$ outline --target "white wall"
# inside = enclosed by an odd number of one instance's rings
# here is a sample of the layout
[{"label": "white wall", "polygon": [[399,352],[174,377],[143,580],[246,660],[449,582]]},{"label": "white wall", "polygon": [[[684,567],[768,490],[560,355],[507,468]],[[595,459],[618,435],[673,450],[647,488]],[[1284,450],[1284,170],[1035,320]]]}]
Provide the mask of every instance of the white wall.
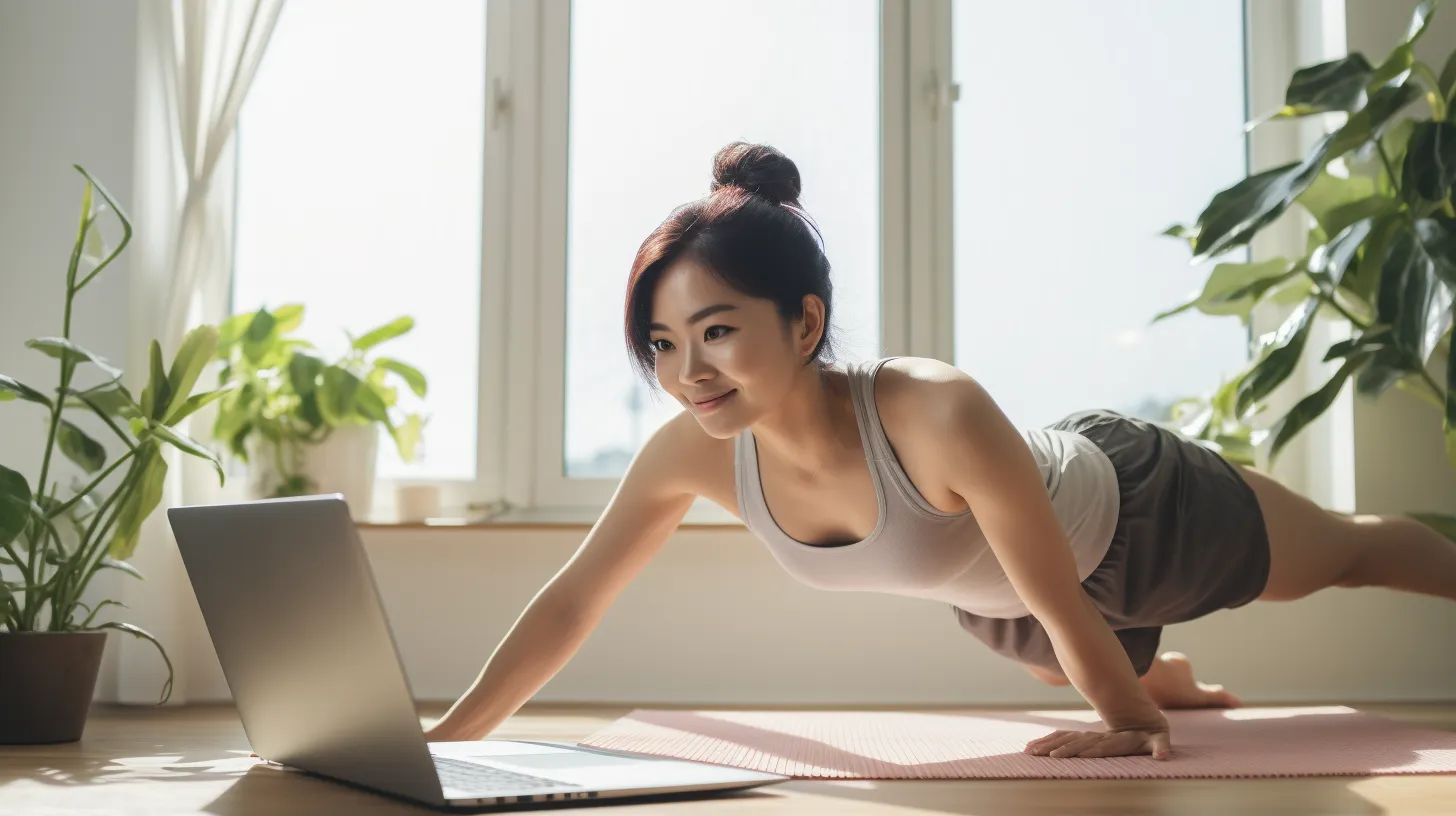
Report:
[{"label": "white wall", "polygon": [[[680,532],[624,594],[582,650],[539,694],[538,700],[703,703],[891,703],[1072,702],[1076,692],[1043,686],[963,633],[944,605],[883,596],[815,592],[792,581],[746,532]],[[59,284],[35,270],[62,270],[76,203],[69,162],[86,162],[125,200],[132,194],[129,100],[134,80],[134,4],[0,0],[0,318],[0,371],[39,380],[48,370],[20,345],[26,337],[54,332],[59,315]],[[1226,683],[1250,701],[1456,699],[1455,604],[1376,590],[1334,590],[1291,605],[1257,605],[1168,628],[1163,646],[1189,652],[1206,680]],[[530,597],[571,555],[583,532],[449,531],[369,531],[364,539],[414,690],[423,699],[451,699],[465,688]],[[194,615],[186,645],[189,700],[226,699],[227,688],[200,622]],[[120,360],[127,326],[121,313],[106,314],[92,305],[81,340]],[[1380,494],[1394,455],[1372,459],[1368,453],[1359,460],[1362,511],[1394,502],[1393,493]],[[1414,444],[1390,421],[1362,415],[1360,449]],[[1386,3],[1370,0],[1373,10],[1351,11],[1352,33],[1379,19],[1398,32],[1406,12],[1381,12]],[[14,430],[0,433],[0,460],[25,464],[26,438]],[[1443,467],[1433,463],[1403,475],[1413,489],[1451,477]],[[124,268],[107,282],[114,303],[126,302]],[[1432,500],[1451,510],[1456,490],[1435,488]],[[114,697],[114,680],[103,674],[99,696]],[[26,408],[5,404],[0,416],[9,421]]]}]

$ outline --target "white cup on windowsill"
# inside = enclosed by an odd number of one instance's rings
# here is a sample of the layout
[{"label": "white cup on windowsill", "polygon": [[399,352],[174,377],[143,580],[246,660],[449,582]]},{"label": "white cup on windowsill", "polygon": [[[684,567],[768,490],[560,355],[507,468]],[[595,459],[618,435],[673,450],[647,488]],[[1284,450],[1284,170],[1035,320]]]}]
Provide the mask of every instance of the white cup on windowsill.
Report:
[{"label": "white cup on windowsill", "polygon": [[420,523],[440,516],[440,491],[437,485],[402,485],[397,488],[396,495],[397,518],[400,523]]}]

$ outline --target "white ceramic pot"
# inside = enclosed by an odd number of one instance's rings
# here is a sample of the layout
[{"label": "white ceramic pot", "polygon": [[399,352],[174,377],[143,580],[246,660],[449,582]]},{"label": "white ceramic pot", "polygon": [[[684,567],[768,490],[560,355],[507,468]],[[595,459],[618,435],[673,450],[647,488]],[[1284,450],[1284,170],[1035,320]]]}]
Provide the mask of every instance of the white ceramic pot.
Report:
[{"label": "white ceramic pot", "polygon": [[306,477],[310,484],[308,494],[342,493],[355,519],[367,519],[372,511],[373,494],[380,433],[377,423],[364,426],[349,426],[333,429],[326,439],[317,444],[299,445],[292,452],[287,444],[277,453],[256,434],[251,435],[247,443],[249,456],[248,494],[251,499],[270,497],[284,480],[279,472],[276,456],[281,455],[289,469]]}]

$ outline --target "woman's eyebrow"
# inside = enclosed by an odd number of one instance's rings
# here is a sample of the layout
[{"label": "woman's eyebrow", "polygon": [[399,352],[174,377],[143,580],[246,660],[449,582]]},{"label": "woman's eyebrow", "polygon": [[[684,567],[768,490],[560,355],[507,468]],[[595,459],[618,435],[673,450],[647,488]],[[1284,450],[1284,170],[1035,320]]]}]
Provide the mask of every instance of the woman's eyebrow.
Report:
[{"label": "woman's eyebrow", "polygon": [[[736,310],[736,306],[729,304],[716,304],[704,308],[693,314],[687,321],[690,326],[714,314],[725,311]],[[668,327],[659,323],[653,323],[648,327],[652,330],[669,331]]]}]

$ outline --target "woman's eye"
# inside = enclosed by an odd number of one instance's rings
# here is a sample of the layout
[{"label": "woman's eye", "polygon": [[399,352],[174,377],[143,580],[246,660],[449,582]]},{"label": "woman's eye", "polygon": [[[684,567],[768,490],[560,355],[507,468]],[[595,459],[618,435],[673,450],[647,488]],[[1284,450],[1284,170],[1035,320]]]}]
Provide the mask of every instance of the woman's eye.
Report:
[{"label": "woman's eye", "polygon": [[[730,333],[733,329],[730,327],[720,325],[716,325],[708,328],[705,332],[705,339],[710,340],[720,338]],[[715,331],[722,330],[716,337],[712,336]]]},{"label": "woman's eye", "polygon": [[[670,351],[670,342],[662,339],[657,339],[650,342],[652,346],[658,352]],[[664,344],[668,347],[665,348],[660,344]]]}]

